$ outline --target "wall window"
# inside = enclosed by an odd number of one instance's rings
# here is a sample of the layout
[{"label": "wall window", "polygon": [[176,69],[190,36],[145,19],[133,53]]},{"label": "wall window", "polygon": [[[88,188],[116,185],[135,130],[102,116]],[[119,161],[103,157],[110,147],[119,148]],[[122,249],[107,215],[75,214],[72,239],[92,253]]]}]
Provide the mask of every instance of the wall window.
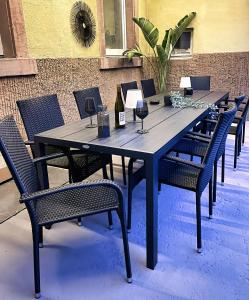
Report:
[{"label": "wall window", "polygon": [[140,58],[134,58],[131,62],[125,57],[121,55],[126,49],[134,47],[138,39],[138,33],[132,18],[138,15],[138,0],[98,0],[97,5],[99,29],[100,51],[100,69],[111,69],[118,68],[137,67],[141,67],[142,63]]},{"label": "wall window", "polygon": [[193,29],[186,29],[186,30],[182,35],[177,42],[175,47],[173,51],[172,52],[172,56],[174,57],[178,57],[191,56],[192,54],[192,43],[193,33]]},{"label": "wall window", "polygon": [[104,25],[105,37],[106,51],[106,55],[122,55],[123,51],[126,50],[126,15],[125,0],[104,0]]},{"label": "wall window", "polygon": [[0,46],[0,77],[26,75],[37,74],[37,67],[36,62],[33,58],[28,58],[27,45],[24,20],[22,6],[22,1],[18,0],[0,0],[0,18],[1,22],[0,29],[0,35],[1,39]]}]

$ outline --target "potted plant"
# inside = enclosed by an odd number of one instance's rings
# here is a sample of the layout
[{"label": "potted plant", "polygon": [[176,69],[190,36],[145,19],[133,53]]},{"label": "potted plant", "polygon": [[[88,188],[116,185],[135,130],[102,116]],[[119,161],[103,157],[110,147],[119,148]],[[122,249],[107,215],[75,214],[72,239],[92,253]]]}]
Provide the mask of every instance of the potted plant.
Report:
[{"label": "potted plant", "polygon": [[134,57],[145,57],[152,67],[153,71],[155,75],[158,86],[160,92],[166,92],[166,87],[167,77],[169,69],[169,63],[171,56],[173,50],[178,40],[182,34],[194,18],[196,16],[196,12],[192,12],[185,16],[178,22],[176,26],[165,31],[165,35],[161,43],[162,44],[158,44],[159,35],[159,31],[148,19],[144,18],[138,18],[134,17],[133,20],[139,27],[142,31],[145,39],[152,50],[153,56],[149,57],[142,52],[138,44],[132,49],[126,50],[123,54],[129,58],[130,61]]}]

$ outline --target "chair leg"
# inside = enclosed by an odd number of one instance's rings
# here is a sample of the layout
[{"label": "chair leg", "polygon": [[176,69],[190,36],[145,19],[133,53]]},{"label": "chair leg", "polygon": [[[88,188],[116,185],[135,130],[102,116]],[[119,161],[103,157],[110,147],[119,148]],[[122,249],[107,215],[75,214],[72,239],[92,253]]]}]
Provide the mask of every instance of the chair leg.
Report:
[{"label": "chair leg", "polygon": [[41,225],[39,228],[39,248],[43,248],[43,229]]},{"label": "chair leg", "polygon": [[113,225],[112,212],[110,211],[108,211],[108,221],[109,225],[108,227],[111,231],[113,229]]},{"label": "chair leg", "polygon": [[103,165],[102,168],[102,172],[104,180],[105,179],[109,179],[107,172],[107,170],[106,165]]},{"label": "chair leg", "polygon": [[128,283],[132,283],[132,275],[130,259],[129,247],[127,234],[126,230],[125,217],[124,209],[120,209],[118,212],[118,215],[119,217],[122,230],[123,244],[125,257],[126,271],[127,277],[127,281]]},{"label": "chair leg", "polygon": [[79,217],[78,216],[77,221],[78,226],[82,226],[82,219],[83,218]]},{"label": "chair leg", "polygon": [[128,209],[127,218],[128,216],[127,221],[127,231],[130,232],[131,228],[131,224],[132,208],[132,194],[131,181],[129,177],[128,182]]},{"label": "chair leg", "polygon": [[197,229],[197,252],[200,253],[201,253],[202,248],[201,231],[201,199],[201,194],[197,192],[196,195],[196,213]]},{"label": "chair leg", "polygon": [[225,175],[225,150],[222,156],[222,161],[221,176],[221,184],[224,185]]},{"label": "chair leg", "polygon": [[238,149],[238,139],[236,135],[235,139],[235,143],[234,156],[234,172],[236,170],[237,164]]},{"label": "chair leg", "polygon": [[242,135],[240,133],[238,141],[238,156],[240,156],[241,150],[242,139]]},{"label": "chair leg", "polygon": [[123,182],[125,186],[127,185],[126,176],[125,160],[125,159],[124,155],[123,157],[122,155],[122,168],[123,178]]},{"label": "chair leg", "polygon": [[191,155],[190,158],[191,161],[193,161],[193,155]]},{"label": "chair leg", "polygon": [[35,297],[36,299],[40,298],[41,294],[40,293],[40,271],[39,252],[39,226],[35,225],[32,224],[32,228],[33,244],[33,254],[34,270],[34,274],[35,292]]},{"label": "chair leg", "polygon": [[214,165],[213,181],[213,205],[217,204],[216,203],[216,199],[217,187],[217,162],[215,162]]},{"label": "chair leg", "polygon": [[209,219],[212,219],[213,211],[213,179],[212,176],[209,182]]},{"label": "chair leg", "polygon": [[113,166],[113,162],[111,157],[110,164],[110,176],[112,181],[114,181],[114,177]]},{"label": "chair leg", "polygon": [[242,138],[242,142],[243,146],[245,142],[245,134],[246,126],[244,125],[246,125],[244,121],[243,126],[243,131]]}]

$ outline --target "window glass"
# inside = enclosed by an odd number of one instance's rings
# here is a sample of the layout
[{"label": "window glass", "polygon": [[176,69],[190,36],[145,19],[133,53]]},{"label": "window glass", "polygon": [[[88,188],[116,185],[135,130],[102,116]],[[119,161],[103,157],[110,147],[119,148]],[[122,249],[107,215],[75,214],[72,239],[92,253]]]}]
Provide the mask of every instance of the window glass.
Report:
[{"label": "window glass", "polygon": [[172,56],[187,56],[192,55],[192,33],[193,33],[192,29],[187,29],[182,35],[177,42],[173,51],[172,52]]},{"label": "window glass", "polygon": [[126,29],[125,16],[125,0],[104,0],[104,15],[105,31],[106,53],[108,55],[122,55],[122,53],[126,48],[126,32],[125,27]]}]

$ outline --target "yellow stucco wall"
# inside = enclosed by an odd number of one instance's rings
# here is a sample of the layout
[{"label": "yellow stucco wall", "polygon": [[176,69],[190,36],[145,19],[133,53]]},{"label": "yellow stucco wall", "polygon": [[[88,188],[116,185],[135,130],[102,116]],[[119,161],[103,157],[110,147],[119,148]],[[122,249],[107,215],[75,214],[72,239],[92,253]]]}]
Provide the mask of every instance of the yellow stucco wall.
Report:
[{"label": "yellow stucco wall", "polygon": [[[193,11],[197,11],[197,17],[192,23],[194,30],[194,34],[193,49],[194,53],[238,52],[249,51],[249,0],[176,0],[172,1],[168,0],[138,0],[139,17],[144,16],[148,18],[159,28],[162,38],[165,29],[174,26],[179,19],[188,12]],[[99,57],[99,40],[98,33],[95,42],[90,48],[84,48],[76,42],[72,34],[70,26],[70,11],[75,0],[22,0],[28,43],[29,55],[35,58],[84,57]],[[84,0],[90,6],[95,17],[98,32],[97,7],[97,0]],[[139,33],[139,40],[141,48],[145,50],[146,44],[141,33]]]},{"label": "yellow stucco wall", "polygon": [[[72,34],[70,24],[70,12],[72,7],[76,0],[22,0],[25,22],[28,44],[29,56],[36,58],[82,57],[99,57],[99,40],[97,36],[93,45],[89,48],[85,48],[76,42]],[[97,11],[97,0],[84,0],[90,7],[96,20],[97,30],[98,32]]]},{"label": "yellow stucco wall", "polygon": [[178,20],[186,14],[192,11],[196,11],[197,15],[191,25],[194,29],[193,52],[196,53],[208,53],[231,52],[238,52],[249,51],[249,0],[170,0],[147,0],[147,7],[148,17],[159,29],[162,36],[164,33],[165,29],[175,26]]}]

